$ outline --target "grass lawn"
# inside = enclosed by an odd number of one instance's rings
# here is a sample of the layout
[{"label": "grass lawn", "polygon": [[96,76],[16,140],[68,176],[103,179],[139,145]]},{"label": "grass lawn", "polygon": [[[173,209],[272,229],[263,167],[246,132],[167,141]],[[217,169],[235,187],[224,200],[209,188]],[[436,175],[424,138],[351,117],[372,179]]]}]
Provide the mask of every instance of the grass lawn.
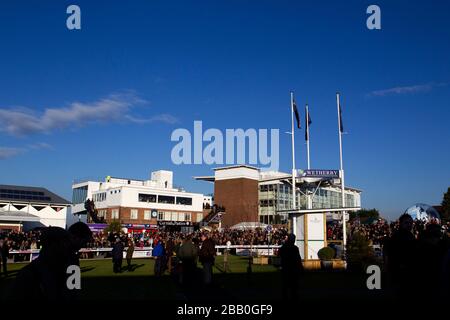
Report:
[{"label": "grass lawn", "polygon": [[[155,277],[153,272],[154,264],[154,259],[133,259],[133,271],[124,271],[118,274],[113,274],[112,263],[110,259],[100,260],[81,260],[81,283],[80,300],[109,300],[113,299],[152,300],[183,300],[187,297],[171,276],[167,274],[161,277]],[[205,301],[242,300],[281,300],[281,289],[280,276],[277,268],[271,265],[252,265],[251,273],[247,273],[248,263],[248,258],[233,256],[229,257],[229,271],[225,273],[223,269],[223,257],[218,255],[214,269],[214,285],[212,289],[202,289],[188,299]],[[366,289],[366,275],[356,275],[343,272],[307,272],[302,279],[301,299],[312,300],[327,298],[332,299],[340,299],[344,298],[355,299],[378,298],[381,294]],[[14,280],[16,274],[27,263],[9,264],[10,275],[6,278],[0,278],[0,299],[7,297],[8,291]]]}]

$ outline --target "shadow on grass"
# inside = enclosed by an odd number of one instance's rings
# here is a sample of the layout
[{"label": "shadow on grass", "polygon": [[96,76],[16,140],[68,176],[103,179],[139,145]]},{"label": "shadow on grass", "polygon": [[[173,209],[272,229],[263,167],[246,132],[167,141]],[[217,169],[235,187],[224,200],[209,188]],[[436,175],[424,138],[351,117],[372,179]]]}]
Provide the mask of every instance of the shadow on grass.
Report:
[{"label": "shadow on grass", "polygon": [[89,266],[85,266],[80,268],[81,273],[83,273],[91,271],[97,268],[95,267]]},{"label": "shadow on grass", "polygon": [[[282,301],[282,287],[280,272],[258,272],[246,273],[243,265],[240,273],[224,272],[223,265],[216,264],[215,268],[221,272],[213,274],[213,284],[205,287],[202,283],[202,270],[198,269],[192,286],[187,287],[178,284],[176,275],[171,276],[167,275],[159,277],[152,275],[131,274],[123,273],[119,276],[114,274],[98,276],[81,276],[81,289],[77,295],[80,300],[93,300],[97,301],[118,300],[185,301],[213,302],[220,303],[228,301]],[[326,299],[332,301],[369,301],[366,299],[374,299],[382,302],[387,299],[382,290],[368,290],[366,286],[367,275],[359,275],[343,272],[336,273],[330,272],[307,272],[300,278],[300,301],[322,301]],[[14,281],[14,277],[19,270],[15,270],[6,278],[0,278],[0,301],[8,298],[7,294]],[[89,265],[81,267],[83,275],[97,268],[89,263]],[[133,264],[133,270],[146,266],[146,264]]]},{"label": "shadow on grass", "polygon": [[131,264],[130,267],[126,266],[124,266],[121,268],[121,272],[127,271],[129,272],[133,272],[137,269],[145,266],[145,264]]}]

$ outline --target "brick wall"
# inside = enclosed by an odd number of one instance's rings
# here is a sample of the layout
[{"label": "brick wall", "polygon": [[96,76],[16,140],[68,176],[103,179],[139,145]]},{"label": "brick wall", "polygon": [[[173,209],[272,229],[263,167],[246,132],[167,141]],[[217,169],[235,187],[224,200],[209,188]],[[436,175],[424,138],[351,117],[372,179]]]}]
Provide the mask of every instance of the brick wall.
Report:
[{"label": "brick wall", "polygon": [[259,222],[258,213],[258,181],[256,180],[244,178],[235,178],[237,179],[217,180],[214,184],[214,203],[220,206],[224,206],[226,214],[222,217],[222,227],[229,227],[241,222]]}]

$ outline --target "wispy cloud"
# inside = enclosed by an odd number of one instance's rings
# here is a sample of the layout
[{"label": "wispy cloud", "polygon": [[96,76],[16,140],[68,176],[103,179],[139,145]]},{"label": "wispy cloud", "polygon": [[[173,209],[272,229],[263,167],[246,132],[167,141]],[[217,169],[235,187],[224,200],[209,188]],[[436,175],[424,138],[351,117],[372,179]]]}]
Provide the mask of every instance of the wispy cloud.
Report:
[{"label": "wispy cloud", "polygon": [[443,87],[448,85],[448,83],[426,83],[428,84],[423,84],[408,86],[401,86],[380,90],[373,91],[367,96],[382,96],[393,95],[412,94],[417,93],[428,92],[437,87]]},{"label": "wispy cloud", "polygon": [[139,118],[129,115],[128,114],[125,118],[131,122],[142,124],[150,123],[159,122],[170,124],[174,124],[179,122],[179,120],[175,117],[169,114],[161,114],[148,118]]},{"label": "wispy cloud", "polygon": [[27,146],[31,149],[38,150],[46,149],[44,150],[50,150],[55,149],[50,144],[43,142],[38,142],[40,143],[35,143],[31,145]]},{"label": "wispy cloud", "polygon": [[0,160],[10,158],[18,155],[24,152],[25,152],[25,150],[18,148],[0,147]]},{"label": "wispy cloud", "polygon": [[37,133],[48,133],[56,129],[62,129],[70,127],[79,127],[94,123],[104,123],[130,121],[137,123],[157,122],[158,121],[171,124],[175,122],[176,118],[167,114],[157,115],[147,119],[143,119],[131,114],[131,109],[138,105],[147,104],[148,102],[140,98],[135,93],[128,93],[126,94],[113,94],[106,98],[89,103],[73,102],[66,107],[54,108],[47,108],[43,113],[39,114],[27,108],[0,109],[0,123],[2,123],[0,130],[14,136],[24,136]]}]

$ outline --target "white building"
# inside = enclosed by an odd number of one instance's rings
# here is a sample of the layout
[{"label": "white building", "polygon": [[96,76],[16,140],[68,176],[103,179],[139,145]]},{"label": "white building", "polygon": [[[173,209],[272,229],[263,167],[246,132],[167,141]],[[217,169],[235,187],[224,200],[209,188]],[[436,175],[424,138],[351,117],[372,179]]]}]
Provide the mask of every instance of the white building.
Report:
[{"label": "white building", "polygon": [[66,228],[66,220],[67,210],[70,205],[68,201],[44,188],[38,187],[4,185],[0,185],[0,230],[7,231],[15,230],[17,231],[24,230],[26,231],[38,227],[56,226],[62,228]]},{"label": "white building", "polygon": [[171,171],[160,170],[151,173],[149,180],[140,180],[107,176],[103,182],[93,181],[87,181],[73,184],[72,214],[87,214],[84,204],[87,199],[94,201],[98,217],[108,223],[114,220],[120,221],[125,226],[132,229],[154,228],[158,226],[193,226],[201,221],[208,211],[204,207],[204,203],[211,203],[211,198],[198,193],[189,193],[179,188],[175,188],[173,184],[173,175]]}]

